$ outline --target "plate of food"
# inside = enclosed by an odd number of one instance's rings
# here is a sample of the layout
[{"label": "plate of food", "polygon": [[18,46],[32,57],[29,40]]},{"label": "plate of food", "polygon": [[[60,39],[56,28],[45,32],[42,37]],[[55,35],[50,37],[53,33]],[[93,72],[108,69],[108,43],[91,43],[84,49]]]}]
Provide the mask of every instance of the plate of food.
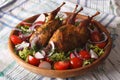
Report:
[{"label": "plate of food", "polygon": [[110,52],[112,44],[112,41],[109,33],[105,27],[104,25],[93,19],[93,18],[101,13],[97,12],[91,16],[89,16],[81,15],[80,13],[83,9],[84,8],[79,8],[81,9],[77,10],[78,5],[77,4],[73,12],[59,12],[61,7],[65,4],[64,1],[62,5],[61,5],[56,9],[49,13],[45,13],[36,15],[28,18],[24,20],[15,27],[12,31],[9,37],[9,44],[10,53],[15,60],[17,62],[22,66],[32,72],[45,76],[57,78],[57,77],[61,78],[65,78],[78,76],[83,74],[96,67],[100,64],[106,59]]}]

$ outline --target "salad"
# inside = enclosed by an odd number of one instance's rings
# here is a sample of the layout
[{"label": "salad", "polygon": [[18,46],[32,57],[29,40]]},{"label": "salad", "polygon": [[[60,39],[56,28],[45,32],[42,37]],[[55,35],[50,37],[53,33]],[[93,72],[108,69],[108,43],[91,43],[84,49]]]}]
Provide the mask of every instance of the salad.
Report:
[{"label": "salad", "polygon": [[[57,51],[53,42],[50,42],[52,47],[52,48],[47,54],[45,50],[44,52],[45,47],[44,46],[40,47],[37,44],[38,37],[35,38],[33,42],[30,42],[30,39],[32,35],[37,29],[37,27],[39,27],[43,25],[47,22],[48,18],[49,17],[44,14],[42,14],[32,23],[24,22],[24,21],[19,24],[16,28],[16,33],[11,35],[10,38],[12,43],[14,44],[14,48],[15,52],[21,59],[25,61],[25,62],[38,67],[43,68],[57,70],[62,70],[73,69],[83,67],[93,63],[96,60],[104,54],[104,49],[107,43],[107,38],[106,34],[98,29],[95,24],[91,22],[89,25],[90,35],[89,39],[85,44],[84,46],[75,48],[71,50],[67,51]],[[61,23],[62,22],[64,21],[66,17],[62,17],[58,16],[54,19],[58,19]],[[75,26],[79,25],[81,22],[81,20],[77,18],[75,20]],[[65,14],[64,14],[65,16],[67,15]]]}]

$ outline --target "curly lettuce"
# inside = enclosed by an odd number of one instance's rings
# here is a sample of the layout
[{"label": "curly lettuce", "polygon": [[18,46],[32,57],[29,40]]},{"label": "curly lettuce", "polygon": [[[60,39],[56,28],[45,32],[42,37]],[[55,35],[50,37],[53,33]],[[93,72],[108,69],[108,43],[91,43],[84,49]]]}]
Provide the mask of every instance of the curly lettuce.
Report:
[{"label": "curly lettuce", "polygon": [[30,49],[30,51],[28,48],[24,48],[24,49],[18,52],[18,54],[20,57],[21,58],[24,60],[26,60],[28,55],[33,55],[34,51]]}]

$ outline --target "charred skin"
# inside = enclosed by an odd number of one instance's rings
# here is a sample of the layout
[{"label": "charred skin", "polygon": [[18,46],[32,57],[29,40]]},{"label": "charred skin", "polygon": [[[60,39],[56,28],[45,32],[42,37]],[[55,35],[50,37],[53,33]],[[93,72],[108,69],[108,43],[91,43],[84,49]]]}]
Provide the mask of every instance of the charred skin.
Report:
[{"label": "charred skin", "polygon": [[61,27],[55,32],[50,40],[51,41],[53,41],[56,47],[56,51],[60,52],[65,51],[63,52],[67,52],[76,48],[83,47],[85,45],[89,38],[90,34],[89,30],[86,28],[81,28],[80,30],[80,28],[73,25],[68,24],[66,25],[65,25]]},{"label": "charred skin", "polygon": [[64,1],[62,5],[61,5],[56,9],[52,11],[48,17],[48,21],[41,26],[38,26],[36,30],[32,35],[33,36],[31,36],[29,41],[30,41],[31,44],[33,40],[37,37],[38,39],[35,43],[38,47],[42,47],[46,46],[49,40],[53,34],[56,30],[57,29],[61,26],[61,21],[57,18],[56,20],[55,18],[57,14],[60,10],[60,9],[65,3]]},{"label": "charred skin", "polygon": [[[61,27],[55,32],[50,40],[51,41],[53,41],[56,47],[56,51],[60,52],[64,52],[62,51],[66,52],[70,50],[74,50],[73,49],[81,46],[83,44],[80,43],[81,41],[80,37],[79,37],[77,29],[75,28],[76,27],[72,25],[72,26],[68,24],[69,25],[65,25]],[[75,35],[76,34],[78,35]]]},{"label": "charred skin", "polygon": [[89,24],[90,24],[93,17],[97,15],[99,14],[97,13],[91,17],[87,17],[89,18],[80,22],[79,26],[76,27],[76,25],[75,27],[73,23],[75,23],[70,21],[74,20],[75,16],[73,14],[73,17],[68,20],[67,24],[59,28],[53,35],[50,40],[50,42],[52,41],[55,45],[57,53],[58,52],[67,52],[76,48],[83,47],[87,42],[90,36],[90,32],[88,28]]},{"label": "charred skin", "polygon": [[30,39],[30,42],[36,37],[40,38],[39,39],[37,42],[38,45],[39,43],[39,46],[46,46],[49,40],[53,34],[55,30],[56,31],[61,25],[61,21],[58,19],[54,19],[56,20],[52,20],[46,23],[40,27],[36,29],[36,30],[32,35]]}]

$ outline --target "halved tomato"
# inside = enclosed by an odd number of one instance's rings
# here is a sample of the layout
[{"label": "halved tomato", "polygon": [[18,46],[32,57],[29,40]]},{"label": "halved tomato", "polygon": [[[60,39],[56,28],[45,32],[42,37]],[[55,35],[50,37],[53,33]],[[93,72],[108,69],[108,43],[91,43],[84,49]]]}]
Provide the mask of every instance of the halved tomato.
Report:
[{"label": "halved tomato", "polygon": [[54,65],[54,69],[57,70],[65,70],[69,68],[70,66],[70,62],[68,61],[57,61],[59,62],[55,62]]},{"label": "halved tomato", "polygon": [[22,43],[22,40],[19,36],[15,35],[11,35],[11,37],[10,38],[14,45],[15,44],[16,45]]}]

